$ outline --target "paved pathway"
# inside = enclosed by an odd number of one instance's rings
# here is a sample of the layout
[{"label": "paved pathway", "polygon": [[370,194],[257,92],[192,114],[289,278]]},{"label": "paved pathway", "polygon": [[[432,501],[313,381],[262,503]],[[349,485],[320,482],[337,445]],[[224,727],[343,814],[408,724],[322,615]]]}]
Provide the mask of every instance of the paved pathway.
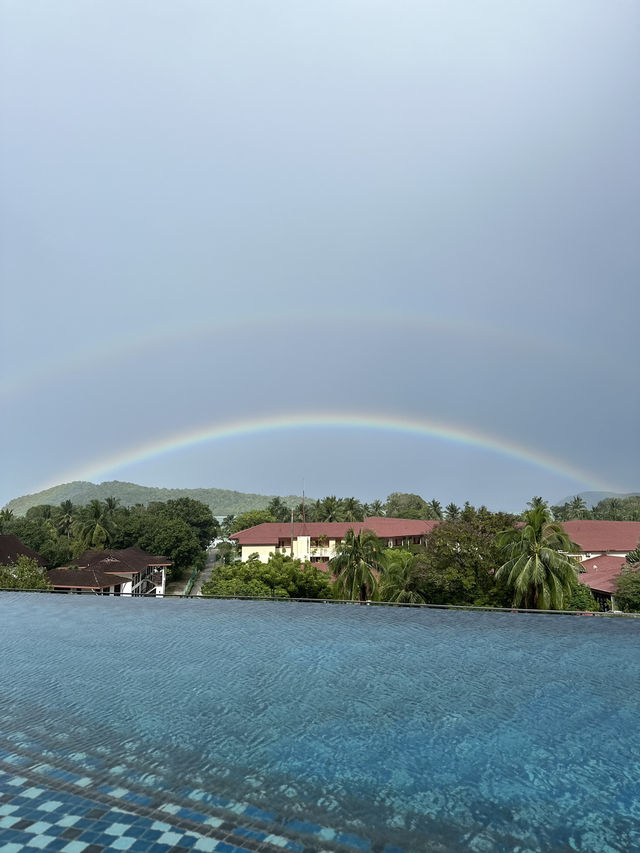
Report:
[{"label": "paved pathway", "polygon": [[203,584],[211,579],[211,575],[218,556],[217,551],[213,549],[209,551],[205,567],[201,573],[197,576],[190,594],[193,595],[200,595]]},{"label": "paved pathway", "polygon": [[[217,557],[217,553],[214,549],[208,552],[207,560],[203,571],[197,576],[191,591],[190,595],[196,595],[200,594],[202,584],[209,580]],[[183,595],[190,576],[189,574],[185,579],[169,583],[166,587],[165,595]]]}]

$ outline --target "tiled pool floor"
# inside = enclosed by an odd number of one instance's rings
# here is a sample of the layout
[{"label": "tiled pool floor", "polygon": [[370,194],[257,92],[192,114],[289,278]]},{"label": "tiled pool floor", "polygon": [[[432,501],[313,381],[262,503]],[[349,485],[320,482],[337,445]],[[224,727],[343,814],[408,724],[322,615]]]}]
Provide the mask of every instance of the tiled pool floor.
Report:
[{"label": "tiled pool floor", "polygon": [[[141,786],[103,784],[105,779],[93,778],[86,770],[93,763],[83,754],[75,756],[85,766],[76,768],[68,758],[33,738],[22,735],[23,746],[16,746],[0,736],[0,853],[17,853],[22,850],[36,849],[69,853],[100,853],[111,850],[145,853],[193,850],[208,853],[281,853],[284,849],[296,853],[353,853],[372,850],[368,840],[299,821],[290,822],[286,834],[272,823],[274,816],[247,804],[230,802],[198,789],[184,789],[167,799],[161,795],[152,796]],[[396,848],[387,846],[383,853],[403,853]]]}]

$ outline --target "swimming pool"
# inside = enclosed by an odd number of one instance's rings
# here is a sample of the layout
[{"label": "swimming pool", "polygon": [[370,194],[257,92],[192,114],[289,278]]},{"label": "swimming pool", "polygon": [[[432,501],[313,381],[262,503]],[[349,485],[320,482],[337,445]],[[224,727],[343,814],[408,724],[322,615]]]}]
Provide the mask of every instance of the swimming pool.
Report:
[{"label": "swimming pool", "polygon": [[42,849],[94,853],[105,848],[129,850],[276,850],[411,853],[428,850],[640,850],[640,620],[465,612],[292,603],[136,599],[3,593],[0,597],[1,678],[0,693],[0,837],[10,853],[36,837]]}]

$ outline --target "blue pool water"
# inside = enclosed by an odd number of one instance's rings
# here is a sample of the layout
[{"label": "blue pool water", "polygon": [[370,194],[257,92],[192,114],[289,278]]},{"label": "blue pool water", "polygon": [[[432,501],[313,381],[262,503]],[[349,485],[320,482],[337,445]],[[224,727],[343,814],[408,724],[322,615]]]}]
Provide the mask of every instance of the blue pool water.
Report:
[{"label": "blue pool water", "polygon": [[181,850],[418,853],[425,851],[625,851],[640,850],[640,620],[464,612],[289,603],[104,598],[4,593],[0,595],[0,851],[17,852],[29,841],[42,849],[86,853],[107,849],[141,851]]}]

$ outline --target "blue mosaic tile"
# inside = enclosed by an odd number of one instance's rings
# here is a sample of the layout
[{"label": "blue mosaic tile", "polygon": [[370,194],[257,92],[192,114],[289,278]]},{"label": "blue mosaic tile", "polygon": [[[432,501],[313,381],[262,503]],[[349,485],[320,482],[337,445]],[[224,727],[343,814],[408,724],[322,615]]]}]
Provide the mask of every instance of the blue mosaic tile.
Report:
[{"label": "blue mosaic tile", "polygon": [[[238,842],[224,841],[175,825],[174,821],[187,821],[192,824],[214,829],[222,824],[223,817],[176,802],[165,803],[155,815],[145,816],[126,810],[128,802],[133,807],[147,808],[153,799],[146,794],[111,784],[87,785],[86,796],[70,790],[54,790],[57,784],[75,783],[82,778],[41,760],[29,767],[29,771],[47,781],[36,785],[25,777],[0,772],[0,789],[8,792],[9,804],[4,801],[0,819],[8,823],[29,821],[28,829],[7,837],[12,827],[4,827],[3,842],[19,845],[21,850],[29,848],[46,850],[50,853],[80,853],[91,848],[137,853],[161,853],[176,848],[192,849],[202,853],[246,853],[241,839],[269,843],[282,850],[303,851],[303,845],[272,831],[274,815],[245,803],[234,802],[212,793],[190,788],[184,790],[190,800],[215,809],[221,814],[225,811]],[[90,793],[95,790],[113,800],[112,806],[93,800]],[[290,828],[292,832],[308,833],[315,826],[302,822]],[[244,819],[265,824],[265,830],[241,823]],[[63,837],[70,830],[78,835]]]},{"label": "blue mosaic tile", "polygon": [[243,827],[238,827],[234,830],[234,834],[243,837],[251,838],[257,840],[262,841],[266,839],[268,835],[268,833],[245,828]]},{"label": "blue mosaic tile", "polygon": [[178,810],[176,814],[180,817],[191,820],[197,823],[203,823],[207,820],[207,816],[203,813],[192,810],[188,808],[183,807]]},{"label": "blue mosaic tile", "polygon": [[335,836],[335,840],[344,845],[357,848],[359,850],[368,851],[372,848],[368,840],[352,834],[344,833],[337,833]]}]

